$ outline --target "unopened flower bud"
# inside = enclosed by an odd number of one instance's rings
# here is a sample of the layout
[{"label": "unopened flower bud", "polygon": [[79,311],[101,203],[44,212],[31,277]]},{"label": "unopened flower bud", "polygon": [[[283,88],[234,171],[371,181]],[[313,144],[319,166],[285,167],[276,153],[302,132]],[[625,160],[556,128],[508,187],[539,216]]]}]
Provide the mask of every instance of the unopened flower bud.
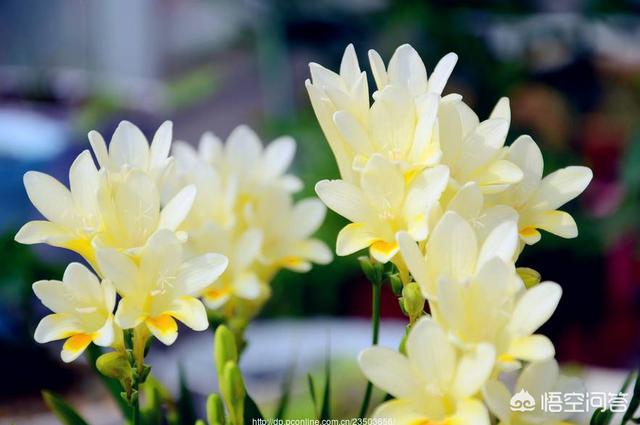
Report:
[{"label": "unopened flower bud", "polygon": [[206,407],[207,418],[209,425],[225,425],[225,418],[224,407],[221,399],[218,394],[213,393],[209,395],[207,400]]},{"label": "unopened flower bud", "polygon": [[126,353],[119,351],[113,351],[101,355],[96,361],[96,368],[105,376],[117,379],[121,381],[130,377],[131,373],[131,367]]},{"label": "unopened flower bud", "polygon": [[246,393],[242,376],[238,366],[235,362],[229,361],[225,364],[220,384],[220,389],[225,402],[229,411],[230,416],[234,425],[239,425],[243,424],[244,408],[244,400]]},{"label": "unopened flower bud", "polygon": [[403,288],[403,284],[399,274],[393,274],[389,276],[389,279],[393,293],[397,296],[403,295],[402,294]]},{"label": "unopened flower bud", "polygon": [[377,285],[381,283],[383,278],[383,265],[380,263],[366,256],[360,256],[358,260],[364,273],[367,278],[372,284]]},{"label": "unopened flower bud", "polygon": [[217,371],[220,379],[222,375],[222,371],[226,364],[230,361],[237,364],[238,356],[234,334],[226,326],[221,325],[216,329],[214,341],[214,354]]},{"label": "unopened flower bud", "polygon": [[540,283],[541,279],[541,275],[535,270],[531,268],[525,267],[519,267],[515,269],[517,273],[522,280],[526,288],[530,288]]},{"label": "unopened flower bud", "polygon": [[418,284],[415,282],[411,282],[405,286],[402,291],[402,295],[404,307],[405,312],[407,313],[409,317],[411,322],[418,318],[423,313],[425,301],[424,297],[423,297]]}]

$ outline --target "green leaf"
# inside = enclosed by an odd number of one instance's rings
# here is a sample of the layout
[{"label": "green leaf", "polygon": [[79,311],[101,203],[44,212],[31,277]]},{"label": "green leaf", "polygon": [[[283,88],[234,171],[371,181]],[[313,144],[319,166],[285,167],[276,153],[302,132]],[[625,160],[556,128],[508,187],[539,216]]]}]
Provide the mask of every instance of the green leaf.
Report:
[{"label": "green leaf", "polygon": [[198,419],[195,423],[195,425],[206,425],[205,421],[201,419]]},{"label": "green leaf", "polygon": [[[609,425],[615,413],[608,409],[604,409],[600,408],[595,411],[592,416],[590,420],[590,425]],[[625,392],[634,377],[635,371],[631,371],[627,376],[619,392]]]},{"label": "green leaf", "polygon": [[179,421],[180,425],[190,425],[196,422],[196,415],[193,400],[190,392],[187,387],[185,375],[183,367],[179,366],[179,396],[177,408]]},{"label": "green leaf", "polygon": [[162,398],[160,390],[155,380],[150,379],[140,386],[144,394],[146,402],[144,406],[141,407],[141,416],[145,425],[162,425]]},{"label": "green leaf", "polygon": [[316,394],[315,390],[315,386],[313,378],[311,374],[308,374],[307,376],[309,391],[312,401],[314,409],[315,416],[318,416],[318,406]]},{"label": "green leaf", "polygon": [[264,417],[261,412],[259,408],[253,399],[252,399],[247,392],[245,396],[244,405],[244,425],[251,425],[254,420],[264,420]]},{"label": "green leaf", "polygon": [[[633,391],[633,394],[626,411],[623,417],[621,424],[625,424],[627,421],[631,420],[640,405],[640,373],[636,373],[636,378]],[[632,376],[633,372],[632,372],[627,379],[628,379]],[[628,386],[628,382],[626,385]]]},{"label": "green leaf", "polygon": [[49,408],[64,425],[88,425],[88,423],[68,404],[59,396],[57,394],[44,390],[46,391],[42,391],[42,395],[45,402]]},{"label": "green leaf", "polygon": [[281,393],[281,397],[278,404],[274,418],[277,419],[283,419],[290,397],[295,368],[295,363],[289,368],[285,374],[282,385]]},{"label": "green leaf", "polygon": [[328,355],[325,364],[325,383],[323,395],[323,401],[322,406],[320,412],[320,420],[322,421],[330,418],[330,407],[331,379],[330,361]]}]

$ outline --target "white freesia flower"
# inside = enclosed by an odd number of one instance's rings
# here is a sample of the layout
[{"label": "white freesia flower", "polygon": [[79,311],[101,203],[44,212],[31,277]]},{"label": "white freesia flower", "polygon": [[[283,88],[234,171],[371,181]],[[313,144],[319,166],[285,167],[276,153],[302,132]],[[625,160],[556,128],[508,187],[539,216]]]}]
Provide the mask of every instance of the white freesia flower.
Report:
[{"label": "white freesia flower", "polygon": [[261,192],[254,206],[245,210],[247,221],[262,230],[262,243],[258,259],[268,270],[272,270],[271,277],[277,269],[282,267],[299,272],[308,272],[311,268],[311,263],[322,264],[327,264],[331,262],[333,255],[325,243],[312,237],[324,220],[326,213],[326,207],[317,198],[307,198],[294,203],[290,195],[276,187]]},{"label": "white freesia flower", "polygon": [[71,362],[81,355],[91,342],[101,346],[110,346],[114,341],[114,332],[113,311],[116,300],[116,293],[110,280],[103,280],[101,284],[96,276],[84,266],[78,263],[71,263],[65,270],[62,281],[48,280],[38,281],[33,284],[33,290],[42,303],[53,312],[41,320],[36,329],[34,339],[41,344],[55,340],[66,339],[60,356],[64,362]]},{"label": "white freesia flower", "polygon": [[262,244],[262,232],[258,229],[248,229],[238,236],[217,225],[210,223],[198,232],[194,232],[190,238],[188,244],[193,252],[204,252],[207,248],[226,256],[229,260],[229,264],[223,275],[214,282],[203,291],[203,300],[210,309],[218,309],[225,305],[233,296],[248,302],[254,302],[269,295],[268,281],[262,277],[256,264]]},{"label": "white freesia flower", "polygon": [[122,298],[119,303],[115,316],[116,323],[125,330],[144,324],[154,336],[167,345],[172,344],[177,337],[178,329],[175,319],[195,330],[205,330],[208,326],[206,311],[201,301],[196,298],[208,286],[227,268],[227,258],[219,254],[207,253],[185,261],[181,243],[171,231],[161,229],[152,236],[139,254],[139,260],[135,261],[125,254],[109,248],[99,249],[97,253],[98,264],[104,275],[112,281]]},{"label": "white freesia flower", "polygon": [[[24,175],[24,184],[31,202],[46,219],[27,222],[15,236],[16,241],[26,244],[44,243],[69,249],[80,254],[96,268],[95,253],[96,246],[106,246],[124,250],[134,250],[145,244],[150,235],[160,229],[176,230],[187,215],[195,197],[195,186],[186,186],[161,207],[159,189],[152,175],[140,168],[123,167],[117,174],[104,169],[97,170],[89,151],[83,151],[71,165],[69,173],[70,189],[51,176],[39,172],[29,171]],[[120,152],[121,148],[117,148],[114,152]]]},{"label": "white freesia flower", "polygon": [[426,256],[422,255],[417,246],[406,234],[399,234],[399,241],[404,259],[412,275],[429,301],[435,319],[463,347],[480,343],[492,343],[495,347],[501,367],[518,367],[517,360],[543,360],[552,357],[555,352],[552,344],[547,337],[533,333],[548,320],[557,306],[562,292],[559,286],[552,282],[544,282],[526,291],[515,271],[512,259],[517,248],[518,237],[515,221],[507,221],[495,227],[480,246],[471,225],[454,212],[450,211],[445,214],[432,233],[425,247]]},{"label": "white freesia flower", "polygon": [[538,228],[564,238],[575,238],[578,234],[577,226],[571,215],[566,212],[558,210],[561,206],[580,195],[586,188],[592,179],[593,173],[589,168],[582,166],[571,166],[555,171],[543,178],[543,159],[540,150],[534,141],[528,136],[521,136],[510,146],[505,158],[522,169],[524,173],[523,180],[498,196],[496,202],[510,205],[519,212],[519,233],[523,241],[528,244],[533,244],[540,240],[541,236]]},{"label": "white freesia flower", "polygon": [[517,165],[503,157],[503,150],[510,122],[510,113],[507,99],[503,98],[498,102],[491,115],[486,121],[480,122],[476,114],[464,103],[460,95],[448,95],[441,101],[438,116],[438,125],[440,144],[442,155],[441,163],[449,166],[451,173],[451,184],[455,190],[469,182],[475,182],[479,186],[483,193],[495,193],[507,189],[510,185],[518,182],[522,179],[523,173]]},{"label": "white freesia flower", "polygon": [[342,180],[322,180],[316,186],[316,192],[320,198],[329,208],[351,221],[338,235],[336,251],[338,255],[347,255],[368,247],[373,257],[380,262],[388,262],[398,253],[399,249],[396,239],[396,234],[401,231],[407,232],[414,241],[421,241],[428,237],[429,229],[429,216],[447,183],[449,175],[447,167],[439,166],[427,169],[416,176],[407,184],[405,177],[398,167],[380,154],[373,154],[362,171],[359,186]]},{"label": "white freesia flower", "polygon": [[177,143],[174,148],[176,164],[171,182],[177,188],[191,183],[198,189],[193,207],[180,229],[188,234],[187,250],[194,255],[212,251],[226,254],[231,261],[223,276],[204,290],[203,297],[208,306],[216,310],[230,303],[233,310],[232,299],[257,306],[267,299],[270,292],[268,284],[280,269],[285,268],[306,273],[311,267],[311,263],[326,264],[332,260],[332,254],[325,244],[312,236],[324,220],[326,209],[318,199],[307,199],[294,203],[291,193],[301,189],[302,183],[298,178],[287,173],[296,149],[294,140],[289,137],[280,137],[264,147],[255,133],[246,126],[240,126],[233,131],[224,145],[213,134],[205,134],[200,141],[197,150],[185,143]]},{"label": "white freesia flower", "polygon": [[361,72],[353,46],[349,45],[344,53],[339,75],[314,63],[310,63],[311,81],[307,80],[306,84],[313,108],[336,159],[343,180],[355,184],[359,179],[358,174],[373,154],[380,154],[401,165],[403,170],[410,172],[418,172],[426,166],[433,165],[440,159],[436,122],[436,116],[442,90],[458,58],[453,52],[445,56],[436,67],[431,78],[427,79],[427,71],[417,52],[409,45],[400,46],[393,55],[386,70],[380,55],[373,50],[369,52],[372,70],[379,90],[373,95],[374,102],[370,109],[366,73]]},{"label": "white freesia flower", "polygon": [[[499,258],[506,264],[512,264],[512,260],[517,248],[517,231],[515,221],[509,220],[503,222],[496,226],[480,244],[474,228],[455,211],[447,211],[438,222],[430,236],[424,248],[424,254],[415,243],[412,236],[405,233],[398,234],[398,242],[404,259],[415,281],[419,284],[424,296],[428,298],[436,297],[439,282],[443,279],[465,283],[480,273],[481,269],[493,258]],[[511,288],[511,293],[517,292],[521,283],[516,281],[515,269],[511,266],[513,279],[505,289]]]},{"label": "white freesia flower", "polygon": [[406,345],[407,355],[405,356],[393,350],[377,346],[366,349],[359,355],[359,363],[363,372],[372,383],[396,398],[380,405],[372,415],[376,418],[391,418],[396,425],[422,423],[451,423],[486,425],[490,424],[488,413],[482,402],[474,398],[490,375],[493,368],[495,353],[491,344],[479,344],[472,350],[461,352],[449,342],[445,333],[435,322],[428,318],[421,318],[414,326],[409,334]]},{"label": "white freesia flower", "polygon": [[122,121],[114,132],[108,148],[101,134],[96,131],[91,131],[88,136],[92,149],[100,167],[117,174],[130,168],[136,168],[149,174],[158,184],[165,175],[173,160],[169,155],[172,139],[172,125],[171,121],[166,121],[157,129],[150,146],[147,139],[137,126],[127,121]]},{"label": "white freesia flower", "polygon": [[581,379],[564,376],[560,374],[557,362],[553,358],[545,361],[531,363],[524,368],[518,378],[514,388],[514,394],[524,390],[531,395],[536,403],[533,410],[521,412],[510,409],[510,402],[513,395],[501,381],[493,380],[486,383],[482,391],[483,397],[490,410],[498,417],[501,425],[532,425],[537,424],[552,425],[567,424],[567,420],[574,414],[567,410],[556,412],[545,411],[541,404],[544,393],[558,392],[564,394],[585,392]]}]

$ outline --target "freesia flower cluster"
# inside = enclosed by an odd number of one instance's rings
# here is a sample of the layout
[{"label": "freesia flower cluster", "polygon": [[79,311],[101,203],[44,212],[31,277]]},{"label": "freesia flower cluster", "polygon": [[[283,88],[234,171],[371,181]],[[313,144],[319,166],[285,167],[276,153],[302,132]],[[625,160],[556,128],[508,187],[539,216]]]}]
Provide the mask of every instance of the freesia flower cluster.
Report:
[{"label": "freesia flower cluster", "polygon": [[[569,239],[578,235],[574,218],[559,208],[580,194],[590,182],[593,173],[586,167],[570,166],[543,176],[543,159],[537,144],[526,134],[507,144],[510,116],[509,99],[501,98],[488,118],[482,121],[458,94],[441,95],[458,58],[454,53],[444,56],[429,77],[419,54],[409,45],[399,46],[386,67],[376,51],[368,52],[376,87],[370,103],[367,74],[361,70],[352,45],[345,50],[338,74],[312,62],[311,79],[305,83],[316,115],[338,163],[341,179],[320,181],[316,186],[317,195],[328,207],[351,222],[338,233],[336,250],[338,255],[348,255],[367,248],[376,264],[393,263],[403,286],[401,302],[410,319],[408,334],[399,351],[376,346],[364,350],[359,357],[360,367],[369,380],[394,398],[375,409],[374,417],[393,418],[396,424],[425,423],[463,423],[489,425],[491,413],[505,424],[559,423],[567,418],[560,413],[548,417],[540,410],[517,415],[509,409],[510,389],[500,380],[504,372],[519,372],[516,392],[524,388],[534,396],[559,388],[566,392],[580,385],[577,380],[559,375],[552,341],[536,331],[550,318],[563,292],[557,283],[541,281],[535,270],[515,267],[523,247],[539,242],[542,230]],[[426,299],[429,314],[422,311]]]},{"label": "freesia flower cluster", "polygon": [[[75,251],[83,257],[93,270],[80,263],[70,263],[61,281],[50,280],[33,283],[33,291],[52,313],[39,322],[34,338],[41,343],[65,339],[61,355],[65,363],[74,360],[92,343],[122,352],[129,348],[123,331],[132,330],[137,366],[141,371],[146,342],[151,334],[167,346],[177,339],[179,322],[194,330],[206,330],[209,321],[203,300],[212,309],[226,308],[221,319],[231,321],[252,316],[269,296],[268,283],[282,266],[302,272],[311,268],[310,262],[325,263],[331,260],[331,253],[325,245],[310,237],[323,221],[325,208],[318,200],[310,199],[293,204],[291,194],[302,185],[297,178],[285,173],[294,155],[295,142],[289,138],[278,139],[263,149],[260,141],[250,129],[241,126],[233,132],[225,146],[211,134],[204,135],[197,152],[183,142],[174,147],[174,157],[170,156],[172,141],[172,123],[166,122],[159,127],[150,144],[140,130],[125,120],[116,129],[108,147],[101,135],[93,130],[88,135],[98,166],[87,149],[72,164],[69,173],[69,188],[47,174],[30,171],[23,178],[29,198],[45,219],[26,223],[15,236],[18,242],[26,244],[45,243]],[[249,313],[243,310],[237,300],[252,303]]]}]

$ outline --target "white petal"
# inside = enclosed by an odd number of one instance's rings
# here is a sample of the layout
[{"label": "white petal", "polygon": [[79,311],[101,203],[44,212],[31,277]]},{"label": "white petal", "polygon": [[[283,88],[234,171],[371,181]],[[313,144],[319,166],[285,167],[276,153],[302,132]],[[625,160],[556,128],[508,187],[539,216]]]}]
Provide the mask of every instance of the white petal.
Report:
[{"label": "white petal", "polygon": [[469,182],[459,189],[458,191],[448,204],[447,209],[457,213],[466,220],[476,219],[481,213],[484,202],[483,196],[476,182]]},{"label": "white petal", "polygon": [[404,85],[408,88],[410,93],[415,96],[425,92],[427,89],[427,73],[424,64],[419,55],[411,45],[405,44],[397,48],[389,62],[388,71],[388,76],[391,83]]},{"label": "white petal", "polygon": [[211,163],[221,159],[223,150],[223,145],[220,139],[210,132],[205,132],[201,137],[198,147],[198,152],[201,158],[205,159],[207,162]]},{"label": "white petal", "polygon": [[207,253],[191,259],[184,263],[178,275],[177,279],[184,289],[186,295],[196,295],[198,294],[217,279],[225,270],[228,264],[228,258],[222,255],[211,253]]},{"label": "white petal", "polygon": [[458,402],[456,413],[450,418],[450,422],[453,423],[463,425],[490,425],[491,423],[487,410],[483,403],[478,400],[469,398]]},{"label": "white petal", "polygon": [[544,211],[534,215],[533,219],[535,227],[564,238],[574,238],[578,236],[577,224],[571,215],[566,212],[554,210],[556,211]]},{"label": "white petal", "polygon": [[318,229],[324,220],[326,213],[326,208],[320,200],[315,198],[308,198],[297,202],[293,208],[290,226],[293,239],[301,239],[309,237],[312,234]]},{"label": "white petal", "polygon": [[263,162],[263,176],[268,179],[282,175],[290,165],[295,154],[296,148],[296,144],[294,139],[288,136],[283,136],[269,143],[264,151]]},{"label": "white petal", "polygon": [[429,80],[428,84],[430,92],[441,94],[457,62],[458,58],[456,54],[451,52],[444,56],[437,64]]},{"label": "white petal", "polygon": [[386,68],[382,59],[378,53],[374,50],[369,50],[368,54],[371,70],[378,90],[382,90],[388,83],[388,78]]},{"label": "white petal", "polygon": [[193,330],[200,331],[207,329],[209,325],[205,308],[201,301],[193,297],[186,296],[173,300],[171,310],[168,314],[180,321]]},{"label": "white petal", "polygon": [[90,153],[87,149],[77,157],[71,166],[69,174],[71,192],[76,208],[85,215],[96,214],[97,210],[97,199],[96,195],[99,182],[98,173]]},{"label": "white petal", "polygon": [[157,228],[160,212],[160,203],[158,191],[154,182],[148,174],[140,171],[133,171],[127,175],[126,179],[123,183],[119,185],[114,196],[117,217],[127,237],[127,240],[131,245],[126,248],[141,246],[147,241],[149,235]]},{"label": "white petal", "polygon": [[15,237],[16,242],[25,244],[48,243],[55,246],[62,246],[73,239],[74,235],[66,228],[48,221],[41,221],[40,220],[27,222],[18,232]]},{"label": "white petal", "polygon": [[97,261],[101,272],[103,276],[111,281],[123,296],[134,293],[137,289],[137,266],[128,256],[113,249],[107,248],[97,249]]},{"label": "white petal", "polygon": [[377,346],[373,346],[362,351],[359,355],[358,362],[362,371],[370,382],[397,398],[409,397],[418,392],[418,386],[415,377],[415,373],[412,369],[406,357],[395,351],[384,347]]},{"label": "white petal", "polygon": [[100,167],[105,167],[105,168],[109,166],[109,156],[106,144],[101,134],[93,130],[88,133],[88,138],[93,151],[97,161]]},{"label": "white petal", "polygon": [[358,61],[353,44],[350,43],[346,48],[343,55],[340,66],[340,75],[345,81],[349,86],[355,83],[359,76],[361,71],[359,66]]},{"label": "white petal", "polygon": [[427,244],[427,263],[430,275],[437,277],[443,275],[455,279],[463,279],[472,275],[476,268],[477,246],[476,237],[471,225],[454,212],[448,210],[438,223],[431,234]]},{"label": "white petal", "polygon": [[543,178],[539,188],[531,199],[530,204],[533,208],[543,210],[554,210],[558,208],[576,197],[585,190],[593,177],[593,173],[589,168],[581,166],[571,166],[556,171]]},{"label": "white petal", "polygon": [[37,343],[45,343],[66,338],[74,334],[82,331],[81,326],[73,316],[69,314],[50,314],[42,319],[39,323],[35,331],[34,338]]},{"label": "white petal", "polygon": [[69,264],[66,269],[63,276],[63,282],[69,293],[73,295],[74,300],[97,306],[103,304],[103,293],[98,278],[82,264],[73,262]]},{"label": "white petal", "polygon": [[510,327],[512,333],[517,336],[527,336],[534,332],[551,317],[559,302],[562,294],[562,289],[558,284],[551,282],[543,282],[526,291],[519,299],[513,312]]},{"label": "white petal", "polygon": [[407,339],[406,348],[410,363],[418,370],[423,381],[433,385],[435,389],[441,391],[448,388],[454,376],[456,363],[456,353],[454,348],[448,341],[447,337],[444,332],[435,322],[428,318],[422,318],[413,326]]},{"label": "white petal", "polygon": [[28,196],[32,203],[45,218],[51,222],[73,228],[77,224],[75,220],[76,215],[73,200],[70,191],[57,180],[50,176],[39,172],[29,171],[24,176],[23,180]]},{"label": "white petal", "polygon": [[37,298],[48,308],[55,313],[62,313],[71,312],[74,307],[62,282],[54,280],[42,280],[36,282],[31,286]]},{"label": "white petal", "polygon": [[95,344],[104,347],[108,347],[112,345],[114,340],[115,333],[114,326],[114,319],[110,315],[105,323],[95,334],[93,341]]},{"label": "white petal", "polygon": [[353,222],[367,222],[371,214],[371,208],[361,189],[350,183],[340,180],[322,180],[316,184],[315,189],[316,193],[326,206],[335,212]]},{"label": "white petal", "polygon": [[134,328],[145,320],[147,315],[139,301],[144,301],[131,297],[125,296],[119,301],[115,316],[115,321],[121,328],[126,329]]},{"label": "white petal", "polygon": [[508,221],[497,226],[487,237],[480,250],[477,262],[477,268],[481,267],[485,263],[492,258],[498,257],[508,263],[512,261],[517,247],[519,239],[517,225],[515,221]]},{"label": "white petal", "polygon": [[361,154],[370,155],[372,152],[372,147],[369,141],[369,137],[366,130],[356,117],[344,110],[339,110],[333,116],[333,121],[343,137],[350,145],[354,152]]},{"label": "white petal", "polygon": [[145,136],[138,127],[127,121],[122,121],[115,130],[109,146],[109,154],[111,166],[118,170],[124,165],[126,165],[146,170],[148,165],[149,151],[149,146]]},{"label": "white petal", "polygon": [[420,412],[416,405],[416,401],[405,399],[399,399],[397,400],[392,400],[382,403],[373,413],[374,423],[376,419],[383,422],[388,422],[393,425],[413,425],[423,423],[429,423],[430,418],[426,418],[424,414]]},{"label": "white petal", "polygon": [[516,202],[521,203],[526,202],[541,182],[543,171],[543,157],[539,148],[530,136],[525,135],[517,138],[509,147],[507,159],[519,167],[523,173],[523,177],[519,184],[514,189],[516,196]]},{"label": "white petal", "polygon": [[374,154],[367,163],[361,174],[361,185],[362,189],[368,198],[374,203],[385,206],[392,209],[400,207],[404,196],[405,181],[403,176],[395,166],[388,160],[380,154]]},{"label": "white petal", "polygon": [[260,252],[263,239],[263,234],[261,230],[257,229],[249,229],[242,234],[236,244],[233,261],[234,261],[234,266],[241,270],[249,266],[256,258]]},{"label": "white petal", "polygon": [[460,397],[470,397],[479,391],[491,374],[494,365],[496,353],[494,347],[490,344],[483,343],[476,346],[474,351],[468,352],[461,357],[456,371],[456,375],[453,386],[453,392]]},{"label": "white petal", "polygon": [[66,363],[71,362],[79,357],[85,350],[91,342],[92,340],[90,336],[85,334],[78,334],[72,336],[64,343],[63,348],[61,352],[61,359]]},{"label": "white petal", "polygon": [[343,228],[339,233],[337,237],[336,250],[337,255],[342,256],[349,255],[362,249],[366,248],[379,239],[369,227],[361,223],[351,223]]},{"label": "white petal", "polygon": [[405,213],[409,218],[420,214],[427,214],[431,207],[438,201],[448,182],[449,178],[449,168],[443,165],[439,165],[428,169],[415,178],[410,187],[405,202],[404,209]]},{"label": "white petal", "polygon": [[295,250],[300,258],[306,259],[318,264],[328,264],[332,261],[333,257],[332,251],[328,247],[323,241],[316,239],[308,239],[296,244],[296,248]]},{"label": "white petal", "polygon": [[490,114],[490,118],[500,118],[509,121],[511,120],[510,106],[508,97],[501,97]]},{"label": "white petal", "polygon": [[483,399],[488,406],[492,413],[496,415],[501,422],[508,423],[511,415],[510,404],[511,394],[505,385],[501,382],[493,379],[485,384],[482,390]]},{"label": "white petal", "polygon": [[536,361],[545,360],[551,358],[555,355],[555,350],[553,344],[545,335],[535,334],[530,336],[521,337],[514,340],[509,347],[508,354],[516,359],[528,361]]},{"label": "white petal", "polygon": [[522,388],[536,398],[546,392],[551,391],[559,376],[559,368],[557,362],[553,359],[549,359],[549,360],[537,362],[533,362],[526,366],[522,371],[516,382],[515,391],[520,391]]},{"label": "white petal", "polygon": [[226,147],[226,152],[228,161],[231,168],[240,172],[250,172],[254,170],[257,165],[262,153],[262,143],[254,131],[247,126],[242,125],[235,128],[228,137]]},{"label": "white petal", "polygon": [[257,300],[263,292],[264,283],[260,281],[258,277],[253,273],[244,273],[234,278],[233,282],[234,292],[238,297],[248,300]]},{"label": "white petal", "polygon": [[178,337],[178,327],[173,317],[167,314],[163,314],[158,317],[152,318],[148,318],[144,321],[147,327],[156,338],[166,345],[172,345]]},{"label": "white petal", "polygon": [[158,228],[163,229],[176,230],[188,215],[190,211],[196,196],[196,187],[193,185],[189,185],[184,188],[173,197],[164,207],[160,213]]},{"label": "white petal", "polygon": [[149,151],[149,167],[153,169],[154,168],[163,167],[166,163],[169,153],[171,147],[173,124],[171,121],[164,121],[157,130],[153,138]]}]

